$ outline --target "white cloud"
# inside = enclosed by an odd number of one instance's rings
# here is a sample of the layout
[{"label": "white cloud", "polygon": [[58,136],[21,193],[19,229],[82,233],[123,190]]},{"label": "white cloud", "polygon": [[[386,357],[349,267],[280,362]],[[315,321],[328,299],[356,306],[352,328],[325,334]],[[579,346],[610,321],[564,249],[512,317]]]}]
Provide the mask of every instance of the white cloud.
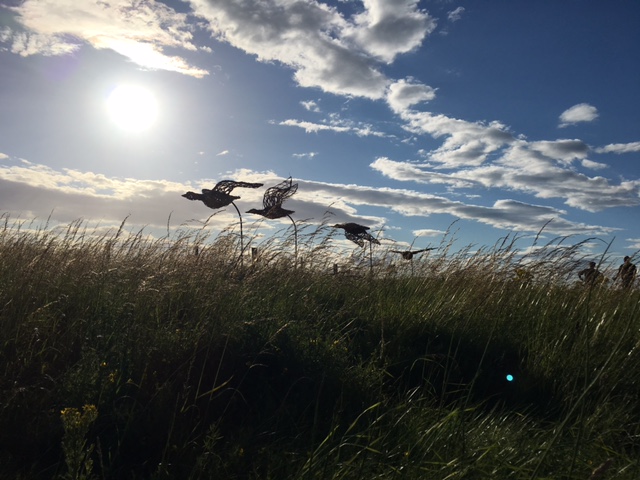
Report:
[{"label": "white cloud", "polygon": [[[387,158],[379,158],[371,164],[372,168],[386,176],[396,180],[432,184],[443,184],[455,189],[481,188],[510,190],[530,194],[542,199],[561,198],[567,205],[584,210],[594,212],[608,208],[624,206],[631,207],[640,205],[640,180],[623,180],[616,183],[601,176],[591,177],[575,171],[566,165],[567,152],[561,148],[559,150],[545,143],[541,152],[540,142],[529,143],[519,139],[488,165],[468,166],[449,173],[434,170],[430,164],[423,164],[393,161]],[[594,166],[587,163],[590,168]]]},{"label": "white cloud", "polygon": [[549,141],[544,141],[530,142],[526,144],[528,148],[534,151],[542,153],[545,156],[564,163],[569,164],[575,160],[580,160],[585,159],[589,152],[589,148],[585,143],[580,140],[564,140]]},{"label": "white cloud", "polygon": [[293,69],[295,79],[302,87],[318,87],[326,92],[377,99],[383,98],[390,81],[379,69],[380,62],[390,62],[398,55],[415,49],[434,28],[435,23],[427,13],[418,9],[416,0],[363,0],[363,11],[350,18],[341,15],[336,8],[315,0],[296,1],[284,0],[188,0],[194,12],[206,21],[214,37],[257,57],[259,61],[281,63]]},{"label": "white cloud", "polygon": [[295,153],[291,155],[295,158],[307,158],[311,159],[318,155],[318,152],[307,152],[305,153]]},{"label": "white cloud", "polygon": [[425,12],[417,8],[418,0],[363,0],[364,11],[354,17],[354,23],[345,28],[346,37],[354,39],[358,46],[373,57],[390,64],[398,54],[407,53],[419,47],[426,35],[430,34],[435,28],[436,24],[434,19]]},{"label": "white cloud", "polygon": [[16,21],[27,31],[2,35],[6,42],[11,42],[11,51],[22,56],[38,54],[47,55],[60,55],[76,51],[84,42],[98,49],[111,49],[145,68],[168,70],[197,77],[208,75],[207,71],[190,65],[182,57],[167,55],[164,51],[165,47],[194,51],[198,48],[192,43],[192,35],[186,14],[178,13],[163,3],[153,0],[126,3],[107,0],[96,2],[78,2],[74,0],[26,0],[18,6],[10,8],[16,15]]},{"label": "white cloud", "polygon": [[433,100],[436,96],[434,88],[416,82],[411,78],[407,80],[402,79],[392,83],[389,87],[387,95],[387,102],[393,111],[397,113],[401,113],[410,107],[416,104]]},{"label": "white cloud", "polygon": [[311,100],[309,101],[304,101],[300,102],[303,107],[308,111],[319,113],[320,109],[316,101]]},{"label": "white cloud", "polygon": [[9,158],[9,156],[8,155],[1,152],[0,153],[0,160]]},{"label": "white cloud", "polygon": [[587,159],[583,159],[581,162],[582,166],[585,168],[593,170],[600,170],[604,169],[609,168],[609,166],[605,164],[593,161]]},{"label": "white cloud", "polygon": [[640,142],[633,142],[631,143],[624,143],[610,144],[595,150],[598,153],[614,153],[618,154],[627,153],[633,153],[640,152]]},{"label": "white cloud", "polygon": [[454,10],[449,12],[448,13],[447,17],[450,22],[455,22],[461,19],[462,15],[465,11],[465,7],[458,7]]},{"label": "white cloud", "polygon": [[[591,161],[587,157],[591,150],[587,144],[578,139],[566,139],[530,142],[513,135],[505,124],[498,122],[473,122],[406,108],[397,112],[406,123],[404,128],[415,135],[427,134],[434,138],[444,137],[443,143],[436,149],[423,153],[425,163],[393,161],[387,158],[379,158],[371,164],[372,168],[393,179],[420,183],[445,185],[452,189],[484,188],[489,189],[504,189],[530,194],[543,199],[561,198],[569,206],[592,212],[600,211],[607,208],[623,206],[631,207],[640,205],[640,180],[621,180],[616,182],[600,176],[588,176],[575,170],[574,162],[579,161],[582,167],[593,170],[605,169],[606,165]],[[575,121],[588,118],[583,109],[576,109],[573,114],[567,114],[565,119]],[[635,143],[616,147],[609,147],[609,151],[627,151],[635,148]]]},{"label": "white cloud", "polygon": [[441,235],[445,235],[446,231],[431,229],[417,229],[419,230],[414,230],[413,229],[412,234],[417,237],[436,237]]},{"label": "white cloud", "polygon": [[559,127],[562,128],[579,123],[586,122],[590,122],[596,119],[599,115],[597,109],[593,106],[586,103],[582,103],[573,106],[562,113],[559,118],[560,122]]},{"label": "white cloud", "polygon": [[499,122],[473,122],[425,112],[411,111],[401,112],[402,119],[406,121],[405,129],[417,135],[426,133],[435,138],[446,137],[442,145],[430,154],[430,160],[441,164],[441,168],[449,168],[479,165],[483,163],[489,155],[497,151],[515,140],[507,127]]},{"label": "white cloud", "polygon": [[374,130],[371,125],[353,122],[346,120],[340,119],[335,116],[331,118],[329,123],[316,123],[307,121],[288,119],[277,123],[280,125],[296,127],[304,129],[306,133],[317,133],[321,131],[331,131],[339,133],[351,133],[363,137],[371,136],[380,137],[384,137],[389,136],[382,132]]}]

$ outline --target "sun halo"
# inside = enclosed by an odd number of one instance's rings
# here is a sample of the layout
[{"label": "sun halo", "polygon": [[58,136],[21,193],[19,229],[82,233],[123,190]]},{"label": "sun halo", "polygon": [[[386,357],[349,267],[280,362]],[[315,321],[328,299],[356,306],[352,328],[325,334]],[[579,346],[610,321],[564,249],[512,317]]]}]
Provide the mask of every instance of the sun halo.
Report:
[{"label": "sun halo", "polygon": [[158,103],[153,93],[148,89],[142,86],[134,85],[122,84],[113,89],[108,96],[106,100],[106,104],[109,115],[111,119],[119,128],[132,133],[141,132],[149,129],[156,121],[158,114]]}]

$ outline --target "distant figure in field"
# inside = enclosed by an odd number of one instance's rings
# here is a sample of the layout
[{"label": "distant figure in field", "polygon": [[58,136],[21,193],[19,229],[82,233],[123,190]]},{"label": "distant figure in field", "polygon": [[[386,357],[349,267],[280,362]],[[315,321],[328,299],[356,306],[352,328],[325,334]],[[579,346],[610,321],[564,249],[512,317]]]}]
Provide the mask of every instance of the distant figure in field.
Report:
[{"label": "distant figure in field", "polygon": [[636,275],[636,266],[631,262],[631,258],[628,256],[624,256],[624,263],[620,266],[616,275],[614,278],[614,282],[620,280],[622,288],[626,289],[631,287],[635,279]]},{"label": "distant figure in field", "polygon": [[583,283],[588,286],[595,285],[602,275],[596,267],[596,262],[589,262],[589,267],[582,270],[578,273],[578,276]]}]

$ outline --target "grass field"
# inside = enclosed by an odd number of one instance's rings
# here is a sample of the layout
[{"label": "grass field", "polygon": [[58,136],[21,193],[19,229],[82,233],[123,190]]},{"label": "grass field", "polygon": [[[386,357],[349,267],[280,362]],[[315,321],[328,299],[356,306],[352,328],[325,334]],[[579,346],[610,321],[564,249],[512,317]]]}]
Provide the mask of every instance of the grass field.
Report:
[{"label": "grass field", "polygon": [[281,240],[259,244],[259,257],[238,259],[239,240],[232,230],[210,238],[206,227],[197,232],[179,231],[160,240],[122,230],[97,235],[79,220],[63,229],[33,228],[5,217],[0,239],[0,477],[22,479],[487,479],[640,479],[640,295],[638,290],[620,291],[604,284],[589,288],[571,283],[582,246],[554,239],[535,255],[522,260],[508,237],[491,247],[450,252],[448,242],[409,263],[377,246],[371,264],[368,250],[355,247],[347,257],[334,250],[333,234],[325,227],[299,226],[297,266],[291,254],[291,230],[282,232]]}]

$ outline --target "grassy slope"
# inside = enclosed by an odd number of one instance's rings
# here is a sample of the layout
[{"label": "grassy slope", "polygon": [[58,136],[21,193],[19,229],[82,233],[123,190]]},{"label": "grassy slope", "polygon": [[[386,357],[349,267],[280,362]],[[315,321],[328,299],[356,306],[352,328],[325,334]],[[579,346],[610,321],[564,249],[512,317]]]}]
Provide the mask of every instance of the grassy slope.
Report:
[{"label": "grassy slope", "polygon": [[[511,277],[513,253],[508,246],[477,254],[447,257],[446,249],[416,264],[414,277],[383,272],[333,276],[323,257],[328,244],[300,249],[308,268],[295,270],[275,252],[265,262],[240,268],[233,258],[234,243],[224,234],[209,248],[186,236],[173,241],[145,241],[142,236],[91,238],[77,222],[60,235],[45,231],[24,233],[14,225],[0,232],[0,469],[9,478],[82,478],[83,472],[67,472],[71,434],[63,428],[60,411],[95,404],[99,416],[82,432],[78,450],[92,448],[93,474],[98,478],[363,478],[589,478],[595,468],[612,458],[602,478],[640,478],[640,342],[639,293],[570,288],[539,274],[533,282]],[[552,270],[567,258],[550,258]]]}]

